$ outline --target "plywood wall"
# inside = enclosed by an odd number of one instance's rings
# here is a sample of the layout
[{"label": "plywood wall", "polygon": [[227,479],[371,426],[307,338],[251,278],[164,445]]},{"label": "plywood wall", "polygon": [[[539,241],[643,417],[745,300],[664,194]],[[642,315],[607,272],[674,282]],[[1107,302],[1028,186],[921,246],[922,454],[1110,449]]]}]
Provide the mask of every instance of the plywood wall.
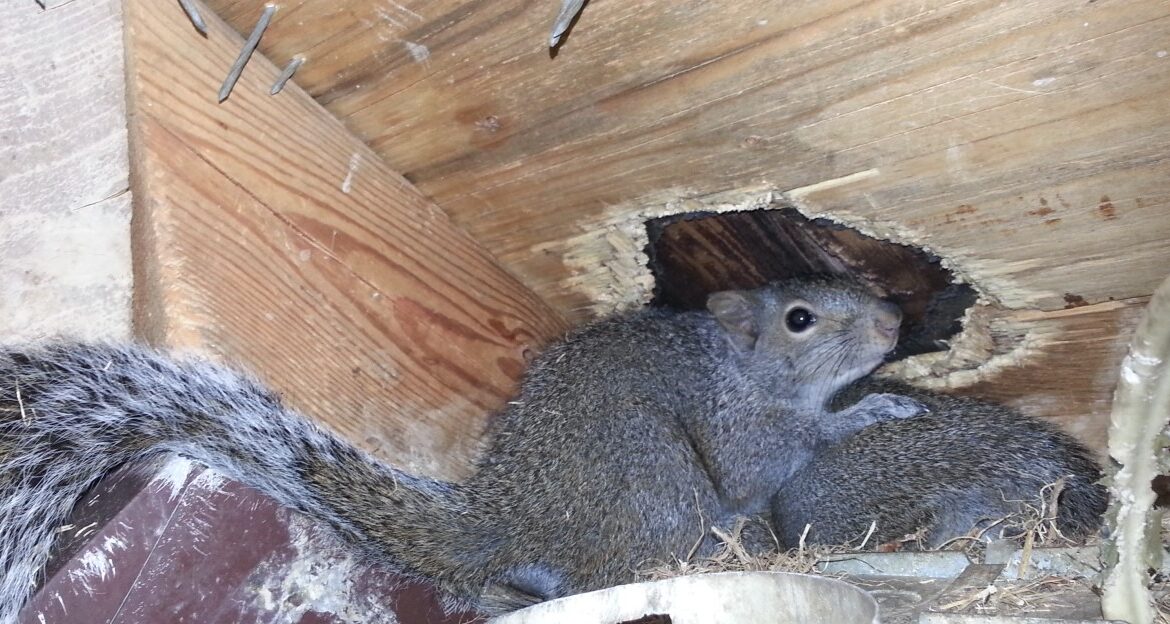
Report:
[{"label": "plywood wall", "polygon": [[[260,48],[279,64],[299,53],[308,59],[296,77],[303,87],[546,300],[576,321],[646,301],[654,283],[645,268],[643,219],[690,210],[733,209],[769,204],[775,199],[883,238],[929,249],[984,296],[968,345],[981,345],[950,358],[919,361],[906,374],[931,376],[933,385],[970,389],[1055,417],[1098,445],[1118,360],[1136,312],[1170,266],[1170,7],[1160,0],[1043,1],[755,0],[745,2],[592,0],[556,55],[544,45],[557,2],[438,0],[356,0],[342,5],[326,0],[284,1]],[[209,4],[241,32],[251,29],[262,0],[210,0]],[[1055,345],[1068,345],[1073,357],[1051,358]]]},{"label": "plywood wall", "polygon": [[[967,274],[1011,307],[1062,308],[1068,292],[1089,303],[1149,294],[1168,256],[1170,225],[1167,221],[1170,71],[1170,7],[1158,0],[1109,0],[1055,4],[1041,0],[879,1],[626,2],[594,0],[554,59],[544,47],[544,32],[557,7],[555,2],[375,1],[294,0],[283,4],[262,48],[279,63],[299,52],[309,59],[297,76],[303,86],[546,298],[566,311],[592,311],[594,291],[578,277],[589,269],[567,261],[577,237],[644,203],[761,185],[781,191],[828,185],[805,195],[811,208],[879,222],[964,264]],[[250,29],[260,0],[213,0],[210,4],[241,30]],[[1127,271],[1112,270],[1120,246]]]}]

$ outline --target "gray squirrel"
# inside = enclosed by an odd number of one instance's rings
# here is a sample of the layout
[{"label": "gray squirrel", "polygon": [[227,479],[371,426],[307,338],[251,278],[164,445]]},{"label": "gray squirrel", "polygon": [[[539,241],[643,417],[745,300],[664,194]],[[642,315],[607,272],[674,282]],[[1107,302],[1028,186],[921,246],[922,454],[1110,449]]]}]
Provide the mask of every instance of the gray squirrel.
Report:
[{"label": "gray squirrel", "polygon": [[[46,560],[53,537],[80,496],[100,477],[126,462],[165,452],[178,453],[220,471],[325,524],[370,561],[435,582],[452,606],[496,613],[564,595],[630,581],[640,562],[688,554],[709,524],[730,525],[737,515],[767,514],[774,490],[813,457],[873,423],[915,416],[924,409],[918,402],[896,394],[875,393],[834,412],[827,403],[838,390],[876,368],[896,343],[901,316],[897,307],[852,284],[828,278],[781,282],[757,290],[713,293],[705,312],[646,310],[593,323],[551,346],[533,361],[516,397],[488,426],[485,449],[468,481],[449,483],[409,475],[382,463],[281,405],[279,398],[248,377],[200,360],[175,360],[143,348],[68,344],[0,348],[0,570],[0,624],[12,621]],[[708,536],[697,552],[710,552],[716,545]]]},{"label": "gray squirrel", "polygon": [[[1087,448],[1054,426],[998,404],[920,390],[901,382],[868,378],[847,388],[832,403],[845,405],[871,392],[890,392],[914,398],[930,409],[928,413],[908,419],[881,423],[865,429],[814,458],[780,487],[771,504],[774,529],[782,542],[793,547],[800,542],[832,544],[857,543],[869,533],[870,543],[883,544],[923,529],[926,546],[935,547],[982,527],[990,529],[986,537],[1020,530],[1011,516],[1039,503],[1044,489],[1062,483],[1056,493],[1055,527],[1068,538],[1082,538],[1099,529],[1108,500],[1099,466]],[[990,525],[1007,518],[998,528]]]}]

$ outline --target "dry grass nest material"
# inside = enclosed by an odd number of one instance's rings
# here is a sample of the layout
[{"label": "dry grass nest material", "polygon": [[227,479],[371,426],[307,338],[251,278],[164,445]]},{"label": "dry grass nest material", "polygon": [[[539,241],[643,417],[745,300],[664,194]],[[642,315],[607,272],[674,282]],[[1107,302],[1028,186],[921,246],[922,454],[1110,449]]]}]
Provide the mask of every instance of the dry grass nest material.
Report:
[{"label": "dry grass nest material", "polygon": [[[688,574],[739,571],[763,571],[809,573],[819,573],[819,564],[832,556],[865,551],[867,546],[874,552],[949,550],[966,552],[975,562],[980,561],[988,538],[993,535],[1019,541],[1022,550],[1021,571],[1027,569],[1032,549],[1038,546],[1064,546],[1085,544],[1065,536],[1056,525],[1057,503],[1064,486],[1063,479],[1045,486],[1035,502],[1020,501],[1020,512],[999,518],[991,518],[965,535],[954,538],[936,548],[927,548],[924,529],[884,544],[872,544],[871,537],[877,526],[871,525],[868,531],[853,542],[841,545],[806,545],[803,536],[797,548],[784,550],[763,519],[740,519],[730,531],[711,526],[709,532],[721,542],[718,550],[710,557],[694,557],[698,542],[687,557],[671,562],[655,562],[637,573],[641,580],[655,580]],[[760,533],[766,533],[771,539],[771,549],[761,549]],[[745,545],[744,532],[753,532],[752,547]]]},{"label": "dry grass nest material", "polygon": [[[709,532],[721,542],[717,551],[709,557],[695,557],[699,542],[686,557],[671,562],[654,562],[637,573],[639,580],[656,580],[690,574],[743,571],[786,572],[823,575],[819,566],[827,560],[844,554],[862,552],[868,545],[871,551],[926,550],[923,530],[886,544],[871,544],[869,538],[875,527],[852,544],[826,546],[801,544],[785,551],[762,519],[740,519],[730,531],[711,526]],[[934,550],[957,550],[965,552],[974,562],[981,562],[987,538],[996,533],[1019,542],[1021,550],[1021,576],[1025,575],[1034,548],[1098,544],[1100,539],[1095,536],[1084,542],[1074,540],[1062,534],[1056,524],[1057,503],[1065,483],[1058,481],[1045,487],[1035,502],[1021,504],[1020,512],[1002,518],[990,519],[968,534],[951,540]],[[1050,576],[1025,580],[1003,580],[938,608],[943,611],[987,614],[1041,610],[1065,593],[1080,591],[1093,591],[1093,580]],[[1159,615],[1158,624],[1170,624],[1170,579],[1153,584],[1152,590]],[[770,535],[774,549],[760,549],[758,537],[761,532]],[[1163,520],[1163,542],[1170,536],[1170,513]],[[753,532],[753,540],[754,548],[745,544],[745,533]]]},{"label": "dry grass nest material", "polygon": [[751,553],[744,543],[744,533],[749,527],[757,531],[770,531],[762,520],[741,518],[729,532],[712,526],[709,531],[721,542],[717,552],[709,557],[694,557],[698,544],[687,557],[671,562],[655,562],[636,573],[639,580],[657,580],[691,574],[742,571],[792,572],[796,573],[819,574],[818,564],[829,556],[854,551],[848,546],[817,546],[783,550],[779,548],[779,540],[772,535],[774,549],[758,554]]}]

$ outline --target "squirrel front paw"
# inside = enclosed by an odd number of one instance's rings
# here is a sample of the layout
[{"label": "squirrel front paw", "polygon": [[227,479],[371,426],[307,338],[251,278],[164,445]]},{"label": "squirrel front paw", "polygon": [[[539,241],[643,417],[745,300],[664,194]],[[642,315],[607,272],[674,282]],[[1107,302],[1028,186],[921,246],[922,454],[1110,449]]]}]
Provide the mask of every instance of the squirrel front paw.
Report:
[{"label": "squirrel front paw", "polygon": [[865,396],[855,405],[853,409],[867,414],[873,423],[910,418],[930,411],[925,405],[914,399],[901,395],[890,393],[874,393]]}]

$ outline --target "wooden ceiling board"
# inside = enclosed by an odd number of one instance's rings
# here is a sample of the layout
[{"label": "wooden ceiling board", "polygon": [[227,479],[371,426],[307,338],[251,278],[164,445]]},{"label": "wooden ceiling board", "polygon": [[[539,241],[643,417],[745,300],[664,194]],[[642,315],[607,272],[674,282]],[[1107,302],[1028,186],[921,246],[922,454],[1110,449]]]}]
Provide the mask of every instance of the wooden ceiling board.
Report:
[{"label": "wooden ceiling board", "polygon": [[[905,239],[970,263],[983,291],[1011,307],[1061,308],[1063,292],[1077,292],[1089,302],[1148,295],[1170,261],[1170,109],[1170,6],[1159,0],[1078,2],[943,0],[686,2],[592,0],[555,57],[544,47],[548,27],[558,8],[552,0],[284,2],[260,48],[279,64],[300,52],[309,58],[295,79],[543,297],[578,320],[595,312],[573,266],[565,264],[575,237],[611,220],[613,211],[667,195],[694,196],[761,184],[782,191],[865,173],[860,180],[805,197],[812,212],[843,212],[899,230]],[[242,32],[250,29],[263,4],[256,0],[213,0],[210,5]],[[1118,273],[1110,257],[1130,267]]]}]

